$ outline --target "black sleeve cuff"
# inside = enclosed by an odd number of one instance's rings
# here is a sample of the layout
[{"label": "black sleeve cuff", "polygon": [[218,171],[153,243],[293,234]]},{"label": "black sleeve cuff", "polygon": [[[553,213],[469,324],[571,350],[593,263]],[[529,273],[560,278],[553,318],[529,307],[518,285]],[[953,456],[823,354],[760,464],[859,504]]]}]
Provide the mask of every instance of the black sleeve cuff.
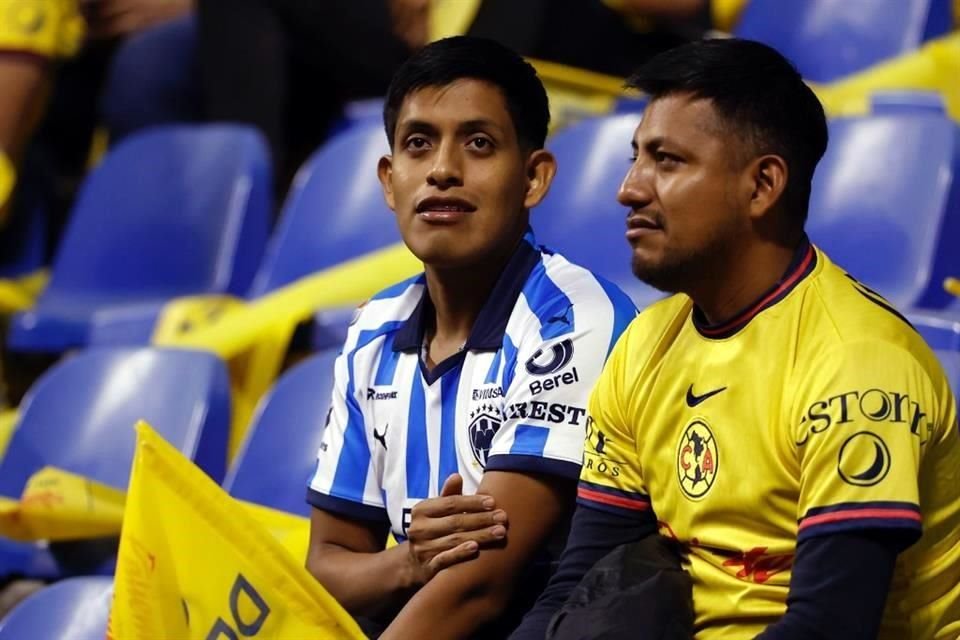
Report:
[{"label": "black sleeve cuff", "polygon": [[510,471],[539,473],[547,475],[552,475],[575,480],[580,477],[581,465],[577,463],[561,460],[529,455],[515,454],[499,454],[490,457],[487,461],[485,471]]},{"label": "black sleeve cuff", "polygon": [[350,518],[379,523],[389,523],[389,518],[386,509],[368,505],[350,500],[336,497],[321,493],[309,487],[307,491],[306,501],[315,508],[339,514]]}]

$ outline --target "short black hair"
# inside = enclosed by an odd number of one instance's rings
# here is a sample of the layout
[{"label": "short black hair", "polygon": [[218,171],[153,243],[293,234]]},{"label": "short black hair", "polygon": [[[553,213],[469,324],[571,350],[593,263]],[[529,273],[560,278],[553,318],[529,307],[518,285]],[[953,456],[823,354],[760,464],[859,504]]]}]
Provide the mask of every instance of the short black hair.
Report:
[{"label": "short black hair", "polygon": [[769,153],[783,157],[789,168],[789,178],[782,199],[786,213],[802,225],[806,218],[814,169],[826,150],[828,139],[827,125],[822,105],[796,69],[783,55],[765,44],[744,39],[711,39],[688,43],[662,53],[648,61],[627,82],[627,86],[645,92],[654,100],[669,95],[688,94],[697,99],[708,99],[725,125],[752,145],[752,157]]},{"label": "short black hair", "polygon": [[385,130],[392,149],[399,111],[405,98],[420,89],[428,87],[442,87],[461,79],[473,79],[485,81],[499,88],[503,95],[521,146],[528,149],[538,149],[544,146],[550,117],[547,94],[533,66],[512,50],[490,39],[466,36],[456,36],[433,42],[412,55],[395,73],[388,89],[383,114]]}]

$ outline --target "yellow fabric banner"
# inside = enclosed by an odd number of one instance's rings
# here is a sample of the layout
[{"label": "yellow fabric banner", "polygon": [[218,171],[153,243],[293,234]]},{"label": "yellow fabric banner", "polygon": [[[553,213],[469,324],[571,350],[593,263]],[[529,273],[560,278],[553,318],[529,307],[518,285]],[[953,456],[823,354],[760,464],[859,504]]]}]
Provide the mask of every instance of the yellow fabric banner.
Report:
[{"label": "yellow fabric banner", "polygon": [[124,492],[77,475],[52,467],[44,467],[30,478],[19,500],[0,497],[0,535],[16,540],[27,541],[45,540],[59,541],[101,537],[119,534],[123,517],[125,496]]},{"label": "yellow fabric banner", "polygon": [[140,422],[118,560],[113,607],[107,637],[117,640],[131,638],[168,638],[205,640],[250,637],[266,640],[310,638],[348,640],[365,638],[353,620],[304,568],[302,557],[293,557],[269,531],[287,531],[289,541],[296,541],[299,518],[276,512],[268,530],[250,511],[262,512],[262,508],[241,506],[144,423]]}]

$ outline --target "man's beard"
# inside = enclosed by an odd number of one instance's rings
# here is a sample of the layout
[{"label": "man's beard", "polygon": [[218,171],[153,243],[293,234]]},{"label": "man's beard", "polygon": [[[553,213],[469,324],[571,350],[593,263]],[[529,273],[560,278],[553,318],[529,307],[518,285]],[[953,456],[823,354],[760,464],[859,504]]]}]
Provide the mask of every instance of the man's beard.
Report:
[{"label": "man's beard", "polygon": [[656,264],[651,264],[638,258],[636,254],[632,255],[632,271],[637,278],[649,286],[667,293],[689,292],[692,284],[711,279],[716,275],[713,265],[723,262],[718,260],[721,252],[716,241],[699,251],[679,253],[675,252],[665,254],[663,260]]}]

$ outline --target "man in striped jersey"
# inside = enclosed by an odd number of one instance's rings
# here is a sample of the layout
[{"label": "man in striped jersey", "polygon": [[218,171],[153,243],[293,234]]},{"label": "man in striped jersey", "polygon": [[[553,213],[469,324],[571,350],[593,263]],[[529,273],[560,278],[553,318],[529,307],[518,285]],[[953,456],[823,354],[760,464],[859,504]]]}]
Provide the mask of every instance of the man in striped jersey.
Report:
[{"label": "man in striped jersey", "polygon": [[[352,614],[391,622],[383,638],[494,638],[508,633],[544,585],[551,543],[562,543],[581,466],[587,396],[617,338],[636,313],[631,301],[611,284],[536,244],[529,226],[529,210],[543,200],[555,172],[555,159],[543,148],[549,117],[546,94],[533,68],[514,53],[491,41],[461,37],[440,41],[421,50],[397,72],[388,94],[383,118],[393,154],[381,159],[378,169],[387,202],[394,211],[404,242],[424,263],[425,273],[376,295],[359,311],[337,364],[333,405],[307,498],[314,507],[308,568]],[[401,543],[384,551],[388,531]]]}]

